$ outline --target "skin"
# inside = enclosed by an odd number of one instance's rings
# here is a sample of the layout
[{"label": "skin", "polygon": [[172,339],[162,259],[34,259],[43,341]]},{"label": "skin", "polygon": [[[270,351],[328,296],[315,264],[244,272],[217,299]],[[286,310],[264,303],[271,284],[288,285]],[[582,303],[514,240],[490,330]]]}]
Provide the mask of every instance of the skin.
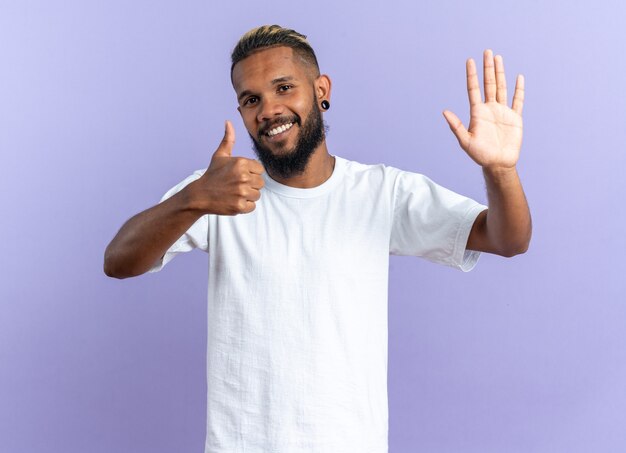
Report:
[{"label": "skin", "polygon": [[[483,170],[487,187],[489,209],[477,216],[467,243],[468,249],[509,256],[527,251],[531,233],[530,213],[516,169],[521,147],[524,79],[518,76],[512,107],[507,107],[507,95],[502,58],[488,50],[484,52],[485,101],[481,100],[475,64],[472,59],[467,60],[467,82],[470,105],[470,124],[467,130],[455,114],[447,110],[443,114],[461,147]],[[262,176],[265,170],[259,161],[231,155],[236,138],[232,123],[226,121],[224,139],[213,154],[207,172],[170,198],[134,216],[123,225],[105,251],[104,271],[109,277],[122,278],[140,275],[148,271],[192,224],[205,214],[228,215],[246,214],[254,210],[264,184]],[[233,67],[232,80],[238,100],[238,108],[247,130],[254,137],[283,118],[299,115],[304,126],[313,102],[330,101],[331,81],[327,75],[321,75],[286,47],[275,47],[256,52]],[[330,177],[334,168],[334,157],[330,155],[324,140],[314,151],[304,172],[289,178],[270,177],[291,187],[308,188],[319,186]],[[273,139],[261,138],[272,151],[278,153],[290,152],[296,142],[301,127],[295,124],[290,130]]]},{"label": "skin", "polygon": [[467,130],[456,115],[447,109],[442,113],[461,147],[483,170],[487,191],[489,209],[478,216],[471,231],[467,245],[468,249],[492,253],[508,257],[527,251],[532,233],[532,224],[530,212],[516,167],[520,155],[523,128],[522,113],[524,98],[524,76],[518,75],[511,107],[507,107],[507,90],[503,60],[500,54],[494,57],[492,50],[486,49],[483,55],[484,90],[485,98],[481,99],[478,77],[475,62],[471,58],[466,61],[467,86],[470,108],[470,122]]},{"label": "skin", "polygon": [[[232,81],[238,100],[238,110],[249,133],[254,137],[281,118],[290,117],[297,113],[306,122],[315,95],[318,106],[322,100],[330,101],[331,81],[328,75],[316,75],[316,69],[306,64],[289,47],[274,47],[254,53],[240,62],[233,68]],[[270,173],[273,179],[285,185],[301,188],[310,188],[320,185],[331,176],[334,166],[334,158],[329,154],[325,139],[315,150],[303,174],[286,179]],[[271,139],[262,134],[261,141],[277,154],[287,152],[295,146],[301,127],[295,124],[290,130],[280,136]]]}]

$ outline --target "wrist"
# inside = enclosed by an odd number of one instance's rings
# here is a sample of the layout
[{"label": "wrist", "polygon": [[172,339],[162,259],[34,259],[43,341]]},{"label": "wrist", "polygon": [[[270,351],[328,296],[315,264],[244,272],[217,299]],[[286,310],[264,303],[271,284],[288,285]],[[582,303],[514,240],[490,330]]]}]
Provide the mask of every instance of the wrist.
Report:
[{"label": "wrist", "polygon": [[482,167],[484,178],[497,183],[510,181],[519,179],[517,171],[516,166],[509,167],[492,166],[488,167]]},{"label": "wrist", "polygon": [[210,212],[210,206],[208,206],[208,201],[206,196],[199,190],[198,179],[190,183],[181,190],[178,194],[180,197],[180,209],[192,213],[202,215],[206,214]]}]

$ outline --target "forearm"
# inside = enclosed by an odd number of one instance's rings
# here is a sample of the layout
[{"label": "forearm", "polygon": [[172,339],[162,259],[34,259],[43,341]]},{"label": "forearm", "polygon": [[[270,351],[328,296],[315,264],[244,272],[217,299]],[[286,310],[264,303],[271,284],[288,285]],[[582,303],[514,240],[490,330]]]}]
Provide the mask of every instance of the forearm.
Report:
[{"label": "forearm", "polygon": [[511,256],[525,252],[528,248],[532,232],[532,224],[530,212],[520,179],[515,167],[505,170],[493,170],[482,168],[486,184],[489,208],[485,220],[485,233],[489,242],[495,249],[495,253],[505,256]]},{"label": "forearm", "polygon": [[201,211],[194,209],[188,187],[187,187],[161,203],[134,216],[125,223],[108,246],[105,252],[104,265],[105,274],[112,277],[123,278],[140,275],[148,271],[165,253],[169,247],[189,229],[202,215]]}]

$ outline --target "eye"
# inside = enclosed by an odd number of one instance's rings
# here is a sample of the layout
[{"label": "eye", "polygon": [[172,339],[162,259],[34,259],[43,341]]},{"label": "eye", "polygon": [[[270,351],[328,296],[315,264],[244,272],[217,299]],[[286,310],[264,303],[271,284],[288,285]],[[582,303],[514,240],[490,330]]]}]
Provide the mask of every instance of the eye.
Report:
[{"label": "eye", "polygon": [[257,97],[253,96],[252,96],[248,98],[243,102],[243,104],[244,106],[251,105],[255,104],[258,100]]},{"label": "eye", "polygon": [[293,88],[293,85],[281,85],[278,87],[278,91],[281,92],[285,92]]}]

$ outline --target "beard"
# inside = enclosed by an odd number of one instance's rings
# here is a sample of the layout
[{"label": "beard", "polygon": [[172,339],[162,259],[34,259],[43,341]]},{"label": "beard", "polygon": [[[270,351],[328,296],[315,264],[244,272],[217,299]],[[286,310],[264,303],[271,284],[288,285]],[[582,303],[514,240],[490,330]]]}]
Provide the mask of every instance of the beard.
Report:
[{"label": "beard", "polygon": [[[297,114],[292,117],[278,117],[268,125],[260,130],[257,139],[250,135],[255,153],[269,174],[286,179],[303,173],[315,149],[323,142],[328,128],[323,121],[319,107],[314,99],[313,104],[307,116],[303,128],[301,117]],[[292,122],[300,128],[296,143],[293,149],[288,150],[284,144],[278,143],[274,146],[280,150],[280,154],[274,153],[261,142],[266,132],[275,127]]]}]

